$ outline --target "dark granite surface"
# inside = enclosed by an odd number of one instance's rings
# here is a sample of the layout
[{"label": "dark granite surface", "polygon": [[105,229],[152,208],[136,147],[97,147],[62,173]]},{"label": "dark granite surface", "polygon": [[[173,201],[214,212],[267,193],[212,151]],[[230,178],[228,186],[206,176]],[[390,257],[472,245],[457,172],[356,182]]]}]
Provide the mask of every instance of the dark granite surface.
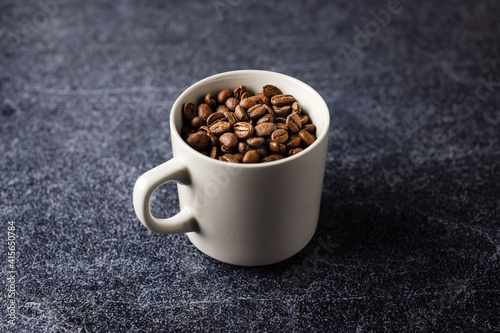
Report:
[{"label": "dark granite surface", "polygon": [[[500,199],[500,6],[497,1],[380,1],[290,2],[227,0],[173,2],[119,1],[5,1],[0,2],[0,259],[2,271],[0,331],[39,332],[212,331],[357,332],[491,332],[500,330]],[[318,90],[330,107],[332,120],[321,211],[317,233],[305,249],[287,261],[267,267],[244,268],[222,264],[200,253],[184,235],[160,235],[147,231],[135,217],[130,196],[138,175],[172,157],[168,118],[173,101],[189,85],[214,73],[247,68],[273,70],[299,78]],[[152,209],[156,215],[169,216],[179,210],[175,186],[169,183],[155,195]],[[8,237],[15,237],[15,260],[10,268]],[[10,301],[16,303],[10,319],[8,315]],[[7,234],[13,224],[15,234]]]}]

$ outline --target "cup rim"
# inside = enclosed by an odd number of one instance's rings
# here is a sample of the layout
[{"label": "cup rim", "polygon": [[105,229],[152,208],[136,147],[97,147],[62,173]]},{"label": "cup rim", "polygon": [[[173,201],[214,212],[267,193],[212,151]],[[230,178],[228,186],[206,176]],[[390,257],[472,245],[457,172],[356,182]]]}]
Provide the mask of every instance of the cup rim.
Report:
[{"label": "cup rim", "polygon": [[[196,154],[196,156],[210,163],[217,163],[223,166],[239,167],[246,168],[264,168],[289,163],[299,158],[305,157],[311,151],[316,147],[328,136],[330,123],[330,115],[328,106],[320,94],[314,89],[306,83],[289,75],[273,71],[250,69],[236,70],[223,72],[212,75],[195,82],[182,92],[173,103],[169,119],[170,123],[171,136],[175,136],[178,141],[189,151]],[[316,138],[315,142],[306,148],[301,153],[283,158],[279,160],[263,163],[230,163],[214,159],[199,152],[189,146],[181,136],[179,130],[176,128],[174,118],[176,112],[181,109],[179,104],[185,95],[189,94],[200,86],[204,85],[209,82],[214,81],[233,75],[260,74],[258,73],[275,75],[293,82],[300,85],[310,93],[315,96],[322,105],[322,109],[326,111],[326,115],[323,130]]]}]

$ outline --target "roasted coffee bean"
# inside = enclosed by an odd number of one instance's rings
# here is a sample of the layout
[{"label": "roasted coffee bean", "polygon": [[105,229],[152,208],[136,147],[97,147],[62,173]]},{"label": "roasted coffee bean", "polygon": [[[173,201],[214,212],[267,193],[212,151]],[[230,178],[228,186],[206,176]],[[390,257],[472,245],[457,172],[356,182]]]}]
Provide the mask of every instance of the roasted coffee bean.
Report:
[{"label": "roasted coffee bean", "polygon": [[316,126],[314,124],[310,123],[305,125],[304,124],[303,129],[304,129],[310,133],[314,133],[316,129]]},{"label": "roasted coffee bean", "polygon": [[198,106],[198,116],[206,120],[213,112],[212,108],[206,103],[203,103]]},{"label": "roasted coffee bean", "polygon": [[185,139],[191,134],[196,132],[196,129],[195,129],[191,127],[183,126],[181,129],[181,136]]},{"label": "roasted coffee bean", "polygon": [[210,153],[210,157],[216,159],[218,159],[220,155],[219,147],[215,146],[212,146]]},{"label": "roasted coffee bean", "polygon": [[290,149],[288,152],[289,156],[291,156],[301,152],[302,151],[304,150],[301,148],[292,148],[294,149]]},{"label": "roasted coffee bean", "polygon": [[272,141],[274,142],[269,143],[269,148],[272,153],[279,154],[284,154],[286,151],[286,147],[284,144],[276,142]]},{"label": "roasted coffee bean", "polygon": [[245,154],[242,160],[243,163],[255,163],[259,162],[260,158],[260,156],[257,152],[256,150],[248,150]]},{"label": "roasted coffee bean", "polygon": [[274,154],[267,156],[262,159],[261,161],[265,163],[268,162],[276,161],[284,158],[284,156],[279,154]]},{"label": "roasted coffee bean", "polygon": [[239,100],[233,97],[231,97],[226,100],[225,104],[229,110],[234,111],[237,105],[239,105]]},{"label": "roasted coffee bean", "polygon": [[276,123],[277,127],[277,129],[283,129],[288,131],[289,130],[286,124],[284,123]]},{"label": "roasted coffee bean", "polygon": [[275,86],[273,85],[265,85],[262,90],[262,93],[269,99],[271,99],[273,96],[282,94],[281,90]]},{"label": "roasted coffee bean", "polygon": [[254,148],[260,148],[264,146],[266,140],[262,137],[253,137],[248,139],[247,138],[246,142],[248,145]]},{"label": "roasted coffee bean", "polygon": [[231,154],[235,152],[235,148],[234,147],[224,146],[226,145],[221,145],[220,148],[222,154],[228,153],[232,153]]},{"label": "roasted coffee bean", "polygon": [[240,105],[246,109],[247,110],[254,106],[254,105],[262,103],[262,100],[260,96],[252,96],[241,100],[239,105]]},{"label": "roasted coffee bean", "polygon": [[218,93],[217,100],[220,104],[224,104],[228,98],[232,97],[233,95],[233,91],[230,89],[227,88],[222,90]]},{"label": "roasted coffee bean", "polygon": [[237,158],[240,163],[242,162],[244,155],[242,153],[236,152],[238,153],[234,153],[233,156]]},{"label": "roasted coffee bean", "polygon": [[301,143],[301,140],[299,136],[297,135],[291,135],[288,140],[285,144],[288,149],[291,149],[299,147]]},{"label": "roasted coffee bean", "polygon": [[258,119],[256,123],[257,124],[263,123],[266,122],[274,122],[274,118],[272,114],[265,114],[265,115]]},{"label": "roasted coffee bean", "polygon": [[266,106],[265,104],[257,104],[247,110],[247,113],[250,118],[254,119],[258,119],[262,117],[267,111]]},{"label": "roasted coffee bean", "polygon": [[302,126],[306,125],[308,123],[309,119],[307,115],[300,115],[299,118],[300,116],[300,120],[302,124]]},{"label": "roasted coffee bean", "polygon": [[217,107],[218,103],[216,98],[213,94],[209,93],[207,93],[204,98],[204,102],[209,105],[212,109],[215,109]]},{"label": "roasted coffee bean", "polygon": [[247,91],[245,92],[241,95],[239,99],[240,99],[240,101],[249,97],[253,96],[254,95],[250,92]]},{"label": "roasted coffee bean", "polygon": [[251,149],[247,143],[243,142],[239,142],[238,145],[238,152],[242,153],[243,154],[244,154],[249,150]]},{"label": "roasted coffee bean", "polygon": [[196,129],[197,129],[206,124],[206,119],[202,117],[196,116],[198,117],[194,117],[191,122],[191,126]]},{"label": "roasted coffee bean", "polygon": [[234,113],[237,119],[241,121],[247,121],[249,118],[247,113],[245,109],[240,105],[238,105],[237,107],[236,105],[235,111]]},{"label": "roasted coffee bean", "polygon": [[291,95],[287,94],[278,94],[280,95],[275,95],[271,98],[271,102],[273,105],[280,106],[289,105],[295,102],[295,98]]},{"label": "roasted coffee bean", "polygon": [[259,124],[254,127],[254,131],[256,135],[261,137],[264,136],[268,136],[276,130],[276,124],[269,122],[265,123],[263,123]]},{"label": "roasted coffee bean", "polygon": [[207,132],[207,134],[209,137],[211,146],[219,146],[219,139],[216,135],[211,132]]},{"label": "roasted coffee bean", "polygon": [[286,124],[290,131],[295,133],[300,131],[302,127],[302,123],[300,118],[298,114],[292,113],[292,114],[288,116],[286,120]]},{"label": "roasted coffee bean", "polygon": [[226,112],[230,112],[230,110],[227,106],[223,105],[218,105],[215,110],[217,112],[222,112],[222,113]]},{"label": "roasted coffee bean", "polygon": [[302,111],[300,104],[296,101],[292,104],[291,109],[292,107],[292,112],[297,114],[300,115]]},{"label": "roasted coffee bean", "polygon": [[219,157],[219,160],[226,162],[235,163],[239,163],[239,159],[233,155],[228,153],[227,153],[222,156]]},{"label": "roasted coffee bean", "polygon": [[271,135],[272,142],[273,141],[281,144],[287,141],[289,136],[287,131],[283,129],[276,129]]},{"label": "roasted coffee bean", "polygon": [[196,107],[193,103],[187,102],[189,103],[185,103],[183,107],[183,112],[184,118],[188,121],[186,122],[191,122],[193,118],[197,116],[197,111]]},{"label": "roasted coffee bean", "polygon": [[238,120],[235,116],[233,112],[229,111],[224,111],[226,112],[223,112],[225,117],[229,123],[233,126],[238,122]]},{"label": "roasted coffee bean", "polygon": [[262,93],[258,93],[254,96],[256,96],[260,97],[262,101],[261,103],[268,105],[272,105],[269,98],[268,98]]},{"label": "roasted coffee bean", "polygon": [[283,106],[279,106],[281,107],[275,106],[273,106],[273,110],[276,116],[278,117],[282,117],[286,118],[291,112],[292,114],[292,108],[290,105],[287,105]]},{"label": "roasted coffee bean", "polygon": [[209,126],[211,132],[216,135],[220,135],[231,130],[231,125],[229,122],[225,121],[219,121]]},{"label": "roasted coffee bean", "polygon": [[226,118],[223,112],[218,111],[213,113],[207,118],[206,122],[209,126],[217,122],[226,120]]},{"label": "roasted coffee bean", "polygon": [[268,151],[264,148],[258,148],[254,150],[259,154],[259,156],[262,158],[267,156],[268,155]]},{"label": "roasted coffee bean", "polygon": [[310,146],[316,139],[314,135],[305,130],[301,130],[299,133],[299,136],[301,140],[306,146]]},{"label": "roasted coffee bean", "polygon": [[208,146],[210,142],[208,135],[204,132],[197,132],[188,136],[186,140],[187,144],[193,148],[198,151],[201,151],[208,147]]},{"label": "roasted coffee bean", "polygon": [[243,85],[239,85],[238,87],[234,89],[233,94],[234,97],[238,99],[241,99],[241,96],[247,91],[245,86]]},{"label": "roasted coffee bean", "polygon": [[254,131],[254,126],[247,122],[239,122],[234,125],[234,133],[238,139],[244,139],[249,138],[253,135]]},{"label": "roasted coffee bean", "polygon": [[237,136],[233,133],[229,132],[226,132],[219,137],[219,142],[223,145],[227,147],[234,147],[238,145],[238,140]]}]

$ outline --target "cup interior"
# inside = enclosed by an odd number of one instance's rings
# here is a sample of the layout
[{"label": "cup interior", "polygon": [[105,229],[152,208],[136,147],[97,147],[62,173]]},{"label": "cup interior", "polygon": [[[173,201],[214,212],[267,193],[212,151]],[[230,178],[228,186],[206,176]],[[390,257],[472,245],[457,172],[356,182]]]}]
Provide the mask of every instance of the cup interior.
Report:
[{"label": "cup interior", "polygon": [[[321,96],[315,90],[305,83],[288,75],[269,71],[255,70],[239,70],[214,75],[197,82],[184,91],[175,102],[172,108],[170,119],[175,128],[172,134],[176,136],[190,149],[195,150],[190,147],[182,140],[180,132],[183,124],[182,113],[182,108],[185,103],[191,102],[197,105],[202,102],[204,96],[208,93],[216,94],[221,90],[227,88],[233,89],[240,85],[246,86],[248,90],[254,93],[261,92],[263,86],[269,84],[274,85],[280,89],[283,93],[293,95],[300,104],[303,111],[308,115],[312,122],[316,127],[316,133],[317,141],[307,149],[311,148],[326,136],[328,135],[328,131],[330,119],[329,111],[327,105]],[[283,159],[276,162],[285,161],[300,155],[300,154]],[[221,163],[225,162],[216,161]]]}]

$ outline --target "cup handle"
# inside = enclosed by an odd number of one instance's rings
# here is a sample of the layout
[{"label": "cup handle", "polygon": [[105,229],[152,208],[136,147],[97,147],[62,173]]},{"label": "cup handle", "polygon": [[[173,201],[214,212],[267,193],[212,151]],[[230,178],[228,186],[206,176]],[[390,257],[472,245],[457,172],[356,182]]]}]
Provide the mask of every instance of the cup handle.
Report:
[{"label": "cup handle", "polygon": [[159,233],[165,233],[169,234],[191,232],[197,230],[197,222],[188,206],[184,207],[180,212],[171,217],[163,219],[156,218],[151,214],[150,205],[151,198],[154,191],[167,182],[172,181],[180,182],[185,185],[190,185],[191,181],[188,168],[184,162],[178,157],[175,157],[170,160],[142,174],[137,180],[134,187],[133,196],[133,204],[135,212],[139,220],[150,230]]}]

